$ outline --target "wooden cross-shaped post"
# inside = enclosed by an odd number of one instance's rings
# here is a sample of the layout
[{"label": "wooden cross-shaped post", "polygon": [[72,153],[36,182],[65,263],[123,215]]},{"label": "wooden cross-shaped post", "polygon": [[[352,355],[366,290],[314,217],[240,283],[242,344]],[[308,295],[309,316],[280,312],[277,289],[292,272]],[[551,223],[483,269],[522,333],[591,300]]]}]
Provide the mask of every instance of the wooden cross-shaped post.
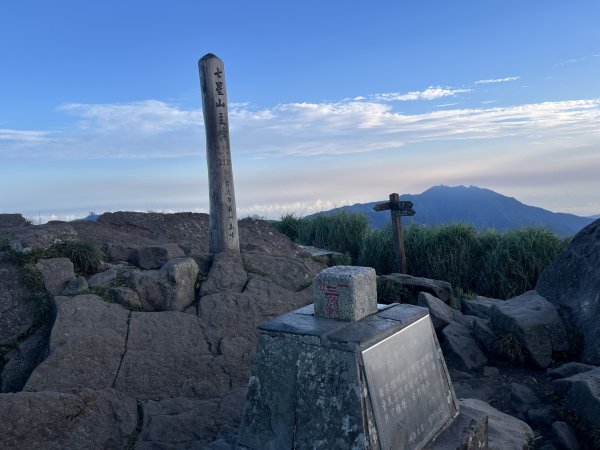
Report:
[{"label": "wooden cross-shaped post", "polygon": [[409,201],[400,201],[398,193],[393,193],[389,195],[389,202],[382,203],[375,205],[373,209],[376,211],[390,210],[391,212],[392,225],[394,237],[394,251],[398,268],[403,274],[407,274],[407,266],[405,253],[401,220],[401,216],[413,216],[416,212],[412,209],[413,203]]}]

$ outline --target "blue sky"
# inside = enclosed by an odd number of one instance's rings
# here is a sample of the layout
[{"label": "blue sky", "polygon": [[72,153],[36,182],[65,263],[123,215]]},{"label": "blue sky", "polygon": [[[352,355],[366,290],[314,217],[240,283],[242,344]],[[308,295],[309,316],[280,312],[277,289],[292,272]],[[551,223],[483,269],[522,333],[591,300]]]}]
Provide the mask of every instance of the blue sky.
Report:
[{"label": "blue sky", "polygon": [[600,213],[600,5],[597,1],[564,2],[483,1],[313,1],[291,2],[269,1],[2,1],[0,4],[0,211],[21,213],[34,219],[73,218],[96,212],[121,210],[208,211],[205,145],[197,60],[209,51],[224,59],[227,79],[233,166],[239,217],[254,214],[276,218],[287,211],[302,214],[348,204],[386,199],[389,193],[418,193],[434,185],[478,185],[551,210],[587,215]]}]

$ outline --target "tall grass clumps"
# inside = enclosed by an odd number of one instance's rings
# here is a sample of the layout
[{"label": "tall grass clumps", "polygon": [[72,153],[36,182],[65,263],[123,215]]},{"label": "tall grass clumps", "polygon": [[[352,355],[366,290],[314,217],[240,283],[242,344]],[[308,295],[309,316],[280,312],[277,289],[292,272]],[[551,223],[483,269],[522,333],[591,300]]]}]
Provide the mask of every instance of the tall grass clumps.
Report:
[{"label": "tall grass clumps", "polygon": [[354,262],[358,256],[362,240],[369,227],[367,217],[363,214],[342,212],[332,215],[320,215],[312,217],[308,219],[302,219],[298,228],[298,234],[297,241],[302,244],[314,246],[343,253],[349,253]]},{"label": "tall grass clumps", "polygon": [[91,243],[79,241],[68,241],[54,244],[51,248],[51,252],[55,252],[58,256],[65,257],[71,260],[77,273],[86,274],[90,274],[97,271],[104,258],[104,253],[99,245]]},{"label": "tall grass clumps", "polygon": [[298,231],[301,225],[302,221],[301,217],[297,216],[293,213],[287,213],[282,216],[280,220],[272,223],[272,224],[278,231],[287,236],[293,241],[297,241],[298,237]]}]

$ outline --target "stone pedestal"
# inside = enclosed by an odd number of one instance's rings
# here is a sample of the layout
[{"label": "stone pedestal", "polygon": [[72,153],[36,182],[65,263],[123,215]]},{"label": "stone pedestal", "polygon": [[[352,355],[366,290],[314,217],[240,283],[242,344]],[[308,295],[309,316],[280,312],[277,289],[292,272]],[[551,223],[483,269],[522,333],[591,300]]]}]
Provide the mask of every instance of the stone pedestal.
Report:
[{"label": "stone pedestal", "polygon": [[420,449],[432,441],[457,414],[458,406],[427,309],[411,305],[379,305],[378,311],[359,320],[350,322],[315,316],[315,308],[311,305],[278,317],[259,326],[259,341],[249,383],[249,389],[239,434],[238,448],[255,450],[322,449]]}]

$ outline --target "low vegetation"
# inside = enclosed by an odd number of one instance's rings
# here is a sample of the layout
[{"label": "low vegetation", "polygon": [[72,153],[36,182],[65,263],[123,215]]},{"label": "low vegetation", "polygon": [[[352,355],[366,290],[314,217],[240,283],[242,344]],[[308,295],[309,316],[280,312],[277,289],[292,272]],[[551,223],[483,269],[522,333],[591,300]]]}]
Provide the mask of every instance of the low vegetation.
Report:
[{"label": "low vegetation", "polygon": [[[510,298],[533,288],[540,274],[556,257],[568,243],[568,239],[562,239],[548,229],[529,227],[503,232],[492,230],[480,230],[468,224],[457,223],[430,227],[410,225],[404,229],[404,240],[409,275],[449,281],[456,290],[497,298]],[[305,220],[290,213],[274,224],[278,229],[300,244],[309,245],[350,254],[353,264],[374,267],[379,274],[398,272],[393,251],[393,238],[391,226],[381,230],[370,229],[365,215],[344,212],[328,216],[320,215]]]}]

